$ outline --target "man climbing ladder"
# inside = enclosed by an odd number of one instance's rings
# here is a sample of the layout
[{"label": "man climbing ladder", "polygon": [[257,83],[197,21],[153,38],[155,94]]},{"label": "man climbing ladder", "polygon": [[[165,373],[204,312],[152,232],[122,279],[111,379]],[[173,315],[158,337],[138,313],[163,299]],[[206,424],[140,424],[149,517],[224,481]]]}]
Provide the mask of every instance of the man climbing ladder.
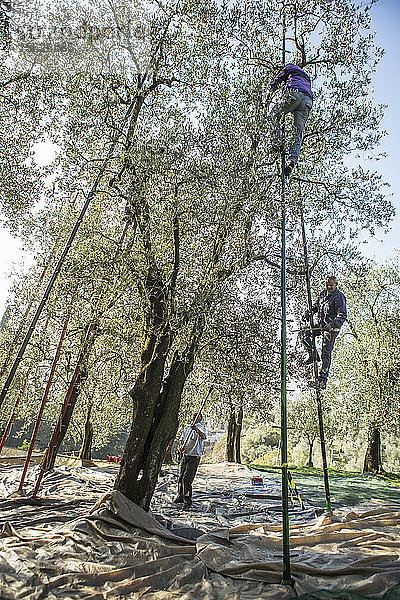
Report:
[{"label": "man climbing ladder", "polygon": [[285,82],[285,92],[282,100],[274,105],[271,111],[270,118],[272,122],[273,129],[272,150],[279,150],[283,142],[281,138],[281,123],[282,117],[288,113],[292,113],[294,118],[295,134],[288,155],[288,161],[285,168],[285,175],[289,177],[298,160],[303,136],[303,131],[309,115],[313,102],[313,94],[311,88],[311,82],[310,78],[304,70],[298,66],[293,64],[287,64],[273,80],[270,85],[270,94],[273,94],[281,83]]},{"label": "man climbing ladder", "polygon": [[[318,336],[322,335],[322,366],[319,375],[318,382],[320,389],[325,389],[329,374],[331,362],[331,357],[335,341],[340,329],[347,317],[346,299],[343,293],[337,289],[338,282],[336,276],[328,276],[326,280],[326,289],[321,292],[312,308],[312,312],[318,314],[318,326],[312,330],[308,328],[301,331],[301,340],[309,355],[305,363],[307,365],[312,364],[315,360],[320,361],[318,353],[314,356],[313,349],[312,336]],[[309,322],[310,315],[308,311],[302,316],[305,321]]]}]

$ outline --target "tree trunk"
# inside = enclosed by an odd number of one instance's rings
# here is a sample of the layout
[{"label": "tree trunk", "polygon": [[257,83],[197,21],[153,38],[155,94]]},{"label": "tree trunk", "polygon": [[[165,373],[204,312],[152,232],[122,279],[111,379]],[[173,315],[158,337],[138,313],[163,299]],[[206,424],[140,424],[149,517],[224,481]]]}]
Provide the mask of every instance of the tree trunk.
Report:
[{"label": "tree trunk", "polygon": [[142,367],[133,389],[130,393],[133,400],[134,418],[114,487],[131,500],[147,511],[150,505],[167,447],[175,438],[178,427],[178,416],[182,392],[187,378],[193,367],[195,353],[203,327],[194,326],[187,346],[182,354],[175,352],[167,377],[163,380],[165,365],[172,341],[170,336],[165,335],[156,340],[148,340],[154,349],[151,358],[147,342],[142,351]]},{"label": "tree trunk", "polygon": [[90,419],[92,406],[91,403],[88,408],[87,416],[86,420],[84,433],[84,437],[80,453],[81,460],[86,460],[90,461],[91,459],[92,448],[93,436],[93,426]]},{"label": "tree trunk", "polygon": [[306,466],[309,467],[313,467],[313,456],[312,458],[313,452],[313,447],[315,439],[316,438],[312,439],[313,440],[308,439],[309,447],[309,452],[308,461]]},{"label": "tree trunk", "polygon": [[58,452],[67,432],[75,407],[77,401],[80,395],[83,386],[88,376],[86,368],[82,367],[79,373],[72,391],[71,396],[60,426],[57,436],[49,454],[46,467],[46,471],[52,469],[54,466]]},{"label": "tree trunk", "polygon": [[164,464],[171,464],[173,463],[172,450],[174,440],[172,439],[169,443],[167,447],[163,461]]},{"label": "tree trunk", "polygon": [[368,444],[365,456],[364,462],[363,473],[370,472],[377,474],[384,473],[381,456],[381,446],[380,429],[377,425],[373,424],[369,429],[368,436]]},{"label": "tree trunk", "polygon": [[235,459],[236,463],[241,464],[241,435],[243,419],[243,408],[244,407],[240,406],[238,413],[236,424],[234,439],[235,447]]},{"label": "tree trunk", "polygon": [[[98,332],[98,320],[93,320],[87,326],[82,347],[74,372],[70,385],[73,385],[72,392],[57,435],[53,446],[48,455],[46,470],[51,470],[54,466],[57,454],[66,434],[78,399],[89,374],[86,367],[88,357],[94,345]],[[73,383],[74,377],[76,377],[74,385]]]},{"label": "tree trunk", "polygon": [[230,462],[234,462],[235,458],[234,459],[235,453],[235,440],[236,420],[234,410],[231,405],[228,423],[227,439],[226,448],[226,461]]}]

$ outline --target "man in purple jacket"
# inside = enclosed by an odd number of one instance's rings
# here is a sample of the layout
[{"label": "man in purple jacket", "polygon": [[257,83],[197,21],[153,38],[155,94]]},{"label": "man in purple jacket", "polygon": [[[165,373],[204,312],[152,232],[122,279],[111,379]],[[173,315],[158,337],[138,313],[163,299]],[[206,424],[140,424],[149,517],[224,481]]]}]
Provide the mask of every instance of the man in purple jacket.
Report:
[{"label": "man in purple jacket", "polygon": [[285,93],[283,99],[273,106],[270,116],[273,123],[273,148],[278,149],[282,142],[281,137],[281,118],[289,112],[293,114],[294,120],[295,136],[289,149],[288,160],[285,170],[285,174],[289,176],[293,168],[297,163],[299,156],[303,135],[303,131],[311,109],[313,101],[313,95],[311,89],[311,82],[310,78],[305,71],[298,66],[293,64],[288,64],[283,68],[273,80],[270,85],[270,93],[273,94],[281,83],[285,84],[284,89]]}]

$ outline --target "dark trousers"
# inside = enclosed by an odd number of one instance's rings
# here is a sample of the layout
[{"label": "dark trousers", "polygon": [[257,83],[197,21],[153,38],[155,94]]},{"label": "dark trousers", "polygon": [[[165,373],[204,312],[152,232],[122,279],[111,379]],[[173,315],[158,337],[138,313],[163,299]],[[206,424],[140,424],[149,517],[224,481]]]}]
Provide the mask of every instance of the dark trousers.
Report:
[{"label": "dark trousers", "polygon": [[185,455],[182,460],[180,465],[180,469],[178,483],[178,498],[184,501],[184,503],[191,504],[192,502],[192,484],[196,474],[200,461],[200,457],[196,456],[189,456]]},{"label": "dark trousers", "polygon": [[317,329],[312,332],[308,329],[301,331],[301,340],[304,346],[311,356],[312,350],[312,337],[323,335],[322,340],[322,364],[319,376],[321,380],[327,381],[331,364],[331,357],[336,338],[339,332],[333,330],[329,332],[323,331],[321,329]]}]

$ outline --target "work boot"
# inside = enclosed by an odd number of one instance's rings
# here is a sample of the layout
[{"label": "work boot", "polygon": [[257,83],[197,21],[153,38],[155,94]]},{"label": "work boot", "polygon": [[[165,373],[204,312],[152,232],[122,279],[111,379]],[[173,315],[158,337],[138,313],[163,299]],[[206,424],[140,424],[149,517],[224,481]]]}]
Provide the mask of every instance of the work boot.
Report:
[{"label": "work boot", "polygon": [[296,164],[292,161],[289,161],[285,167],[284,172],[286,177],[288,177],[290,176],[293,169],[295,165]]},{"label": "work boot", "polygon": [[177,497],[173,500],[173,503],[179,504],[183,504],[184,502],[184,500],[180,497],[179,496]]},{"label": "work boot", "polygon": [[327,381],[319,378],[318,381],[315,382],[315,381],[310,382],[310,387],[320,390],[325,390],[327,385]]}]

